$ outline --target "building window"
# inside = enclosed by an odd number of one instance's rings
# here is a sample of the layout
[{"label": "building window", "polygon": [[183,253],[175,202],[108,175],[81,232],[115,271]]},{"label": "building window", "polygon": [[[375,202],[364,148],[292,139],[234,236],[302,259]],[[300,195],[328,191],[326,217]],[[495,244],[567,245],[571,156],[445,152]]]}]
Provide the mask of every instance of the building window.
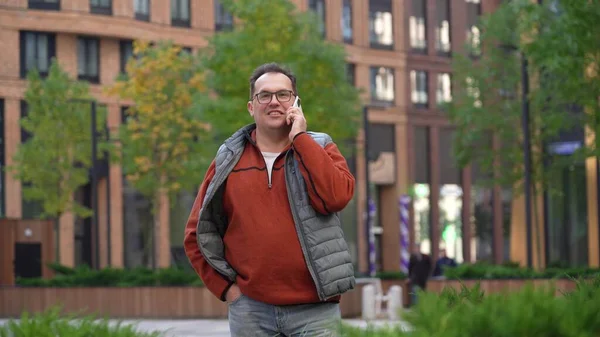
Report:
[{"label": "building window", "polygon": [[172,26],[185,27],[190,27],[190,4],[189,0],[171,0],[171,22]]},{"label": "building window", "polygon": [[[28,106],[26,101],[22,100],[20,102],[20,118],[22,119],[26,117],[28,113]],[[21,133],[20,137],[21,143],[23,143],[27,142],[32,135],[22,127],[20,129]]]},{"label": "building window", "polygon": [[426,0],[412,0],[412,12],[409,21],[410,46],[414,52],[423,53],[427,53],[427,18],[426,13],[427,9]]},{"label": "building window", "polygon": [[442,105],[448,103],[452,101],[451,88],[451,75],[447,73],[441,73],[437,75],[436,101],[438,105]]},{"label": "building window", "polygon": [[120,108],[121,118],[121,124],[126,124],[128,116],[127,111],[130,108],[127,106],[123,106]]},{"label": "building window", "polygon": [[77,44],[78,78],[80,79],[89,81],[95,83],[99,83],[99,40],[95,38],[85,38],[80,37]]},{"label": "building window", "polygon": [[121,41],[120,42],[120,69],[121,73],[126,73],[127,61],[128,63],[129,59],[133,56],[133,41],[123,40]]},{"label": "building window", "polygon": [[482,12],[481,4],[481,0],[466,0],[467,4],[467,42],[470,46],[471,50],[471,55],[475,57],[479,56],[481,54],[480,29],[478,26],[480,17]]},{"label": "building window", "polygon": [[6,213],[5,211],[6,207],[5,203],[6,198],[5,185],[5,167],[6,163],[5,154],[5,146],[4,123],[5,119],[4,106],[4,100],[0,98],[0,217],[6,217]]},{"label": "building window", "polygon": [[233,26],[233,18],[232,14],[227,11],[219,0],[214,0],[215,20],[215,30],[220,31],[227,31],[232,30]]},{"label": "building window", "polygon": [[[585,161],[562,168],[550,183],[550,189],[557,192],[545,192],[545,207],[547,227],[547,263],[554,266],[571,267],[588,266],[588,206],[585,190],[589,183],[586,179],[586,172]],[[551,160],[560,160],[557,156]]]},{"label": "building window", "polygon": [[415,70],[410,71],[411,95],[411,100],[414,106],[418,108],[428,108],[428,76],[427,72],[423,71]]},{"label": "building window", "polygon": [[143,195],[137,190],[132,185],[123,174],[122,181],[123,181],[122,194],[123,201],[121,211],[123,215],[123,221],[128,224],[124,229],[124,250],[125,267],[132,268],[140,266],[147,267],[151,267],[155,264],[153,251],[146,247],[154,247],[153,220],[151,204],[151,200]]},{"label": "building window", "polygon": [[192,48],[190,47],[181,47],[181,53],[186,53],[190,55],[192,54]]},{"label": "building window", "polygon": [[319,20],[319,31],[323,37],[326,35],[326,12],[325,1],[323,0],[309,0],[309,8],[316,13],[317,16]]},{"label": "building window", "polygon": [[[473,162],[471,165],[471,179],[472,183],[471,188],[470,226],[472,231],[471,244],[471,261],[493,261],[495,249],[503,249],[502,246],[496,248],[493,243],[494,239],[494,203],[495,197],[492,189],[487,183],[492,178],[490,174],[482,169],[479,163]],[[482,149],[492,149],[492,137],[487,137],[480,142]]]},{"label": "building window", "polygon": [[439,155],[439,179],[438,196],[439,219],[432,219],[434,224],[438,226],[438,230],[439,236],[437,237],[439,250],[445,250],[447,256],[453,259],[458,263],[464,262],[463,249],[463,245],[468,243],[463,242],[462,227],[463,194],[462,181],[462,171],[454,156],[453,141],[455,131],[451,128],[439,128],[439,137],[438,141]]},{"label": "building window", "polygon": [[451,51],[450,19],[450,0],[437,0],[437,4],[436,8],[437,14],[436,37],[435,46],[439,56],[449,56]]},{"label": "building window", "polygon": [[466,80],[466,89],[467,94],[473,101],[474,108],[475,107],[480,108],[482,107],[481,94],[478,83],[471,77],[467,77]]},{"label": "building window", "polygon": [[28,3],[28,8],[31,9],[52,10],[60,10],[60,0],[29,0]]},{"label": "building window", "polygon": [[[28,219],[39,218],[43,212],[43,206],[41,202],[33,200],[26,200],[23,197],[23,189],[29,186],[29,183],[23,183],[22,186],[23,187],[21,200],[22,204],[22,219]],[[28,113],[28,106],[26,101],[22,100],[20,103],[20,118],[22,119],[26,117]],[[25,130],[21,127],[21,143],[27,142],[32,136],[29,132]]]},{"label": "building window", "polygon": [[55,35],[51,34],[35,32],[20,32],[20,69],[21,77],[25,78],[30,70],[37,69],[41,76],[47,76],[50,67],[51,61],[55,56]]},{"label": "building window", "polygon": [[394,72],[392,68],[382,67],[371,67],[370,70],[371,96],[373,103],[383,103],[387,105],[394,102]]},{"label": "building window", "polygon": [[354,86],[356,85],[355,82],[355,65],[351,63],[347,63],[346,66],[346,77],[349,83]]},{"label": "building window", "polygon": [[150,15],[150,0],[134,0],[134,8],[135,16],[136,20],[149,21]]},{"label": "building window", "polygon": [[343,38],[344,42],[347,43],[352,44],[353,40],[353,35],[352,12],[352,0],[343,0],[341,23]]},{"label": "building window", "polygon": [[392,5],[391,0],[369,0],[369,18],[370,40],[370,44],[372,48],[393,49],[393,28]]},{"label": "building window", "polygon": [[414,161],[413,166],[415,173],[415,185],[413,186],[414,194],[414,214],[413,221],[415,240],[419,245],[423,253],[430,254],[432,242],[431,235],[431,226],[432,222],[431,215],[431,183],[430,179],[431,163],[429,154],[431,150],[430,137],[430,131],[429,127],[415,126],[413,130],[413,153]]},{"label": "building window", "polygon": [[112,15],[112,0],[90,0],[90,9],[91,13],[95,14]]}]

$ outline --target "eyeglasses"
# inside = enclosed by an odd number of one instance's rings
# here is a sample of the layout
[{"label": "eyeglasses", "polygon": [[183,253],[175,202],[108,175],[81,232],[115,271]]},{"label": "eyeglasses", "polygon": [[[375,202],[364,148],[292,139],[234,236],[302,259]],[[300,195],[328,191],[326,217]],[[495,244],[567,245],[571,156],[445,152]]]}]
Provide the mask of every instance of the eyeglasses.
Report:
[{"label": "eyeglasses", "polygon": [[266,91],[260,92],[254,95],[257,99],[259,103],[263,104],[267,104],[271,102],[272,100],[273,95],[275,95],[277,99],[280,103],[289,102],[294,94],[293,91],[287,90],[281,90],[274,93]]}]

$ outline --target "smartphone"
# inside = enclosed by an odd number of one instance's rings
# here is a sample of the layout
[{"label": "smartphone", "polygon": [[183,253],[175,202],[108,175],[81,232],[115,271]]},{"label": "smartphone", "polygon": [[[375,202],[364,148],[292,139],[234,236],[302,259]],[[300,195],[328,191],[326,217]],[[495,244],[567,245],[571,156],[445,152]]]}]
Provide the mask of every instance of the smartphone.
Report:
[{"label": "smartphone", "polygon": [[300,101],[301,101],[299,97],[300,96],[296,96],[295,100],[293,104],[293,107],[301,107]]}]

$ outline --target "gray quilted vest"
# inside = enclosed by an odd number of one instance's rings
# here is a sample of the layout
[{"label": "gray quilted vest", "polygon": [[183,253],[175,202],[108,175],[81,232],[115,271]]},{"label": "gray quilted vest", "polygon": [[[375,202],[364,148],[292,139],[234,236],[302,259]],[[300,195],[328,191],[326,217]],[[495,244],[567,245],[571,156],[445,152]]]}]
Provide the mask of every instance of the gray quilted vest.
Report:
[{"label": "gray quilted vest", "polygon": [[[293,150],[289,150],[285,157],[285,176],[289,202],[305,260],[319,296],[322,301],[341,294],[355,287],[354,269],[337,213],[323,215],[315,211],[311,205],[304,180],[293,154]],[[223,237],[227,228],[227,218],[222,206],[223,202],[224,182],[242,155],[247,140],[246,136],[256,127],[252,124],[242,128],[235,133],[220,146],[215,159],[215,175],[208,187],[199,216],[197,227],[197,240],[199,248],[208,263],[216,270],[230,280],[235,282],[237,274],[225,259]],[[331,137],[323,133],[307,132],[311,137],[323,147],[332,142]]]}]

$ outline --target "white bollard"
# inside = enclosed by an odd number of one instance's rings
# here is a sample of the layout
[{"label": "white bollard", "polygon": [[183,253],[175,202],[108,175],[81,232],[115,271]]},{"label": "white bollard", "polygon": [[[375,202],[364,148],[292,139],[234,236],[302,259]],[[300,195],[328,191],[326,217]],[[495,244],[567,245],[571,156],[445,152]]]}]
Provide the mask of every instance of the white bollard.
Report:
[{"label": "white bollard", "polygon": [[362,289],[362,318],[365,320],[371,320],[376,318],[375,307],[375,286],[371,284],[367,284]]},{"label": "white bollard", "polygon": [[390,287],[388,291],[387,298],[387,313],[390,320],[398,320],[400,315],[400,311],[402,308],[402,286],[395,285]]}]

